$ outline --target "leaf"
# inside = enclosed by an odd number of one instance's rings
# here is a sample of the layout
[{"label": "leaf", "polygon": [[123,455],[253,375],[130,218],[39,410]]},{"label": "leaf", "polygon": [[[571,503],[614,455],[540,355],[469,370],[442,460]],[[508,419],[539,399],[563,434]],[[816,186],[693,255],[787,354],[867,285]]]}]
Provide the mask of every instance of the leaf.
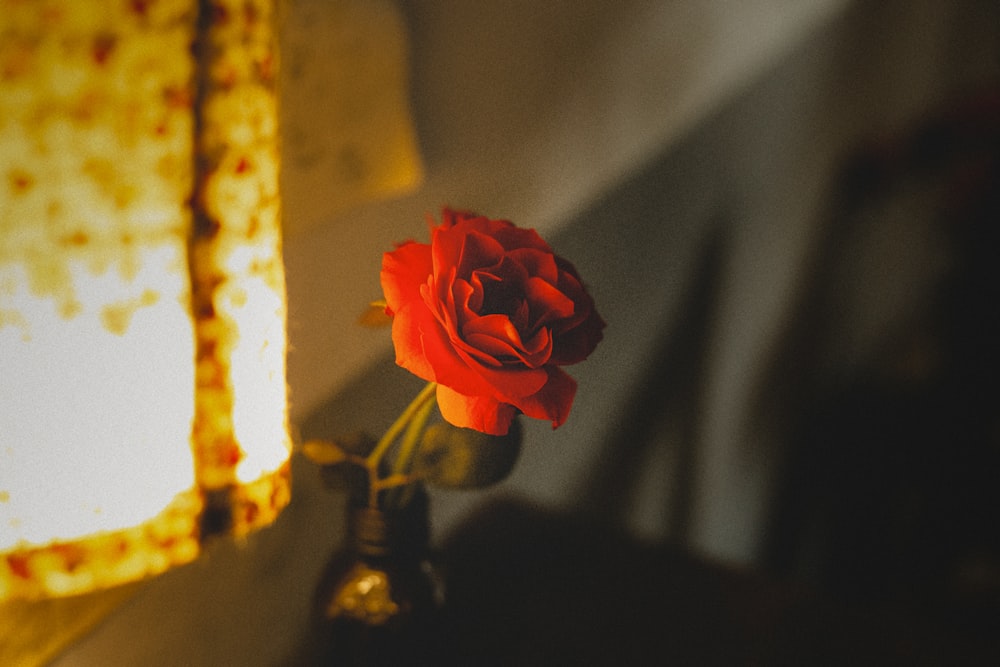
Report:
[{"label": "leaf", "polygon": [[333,442],[318,440],[312,440],[303,444],[302,449],[303,454],[315,464],[326,466],[339,464],[348,460],[350,454],[337,444]]},{"label": "leaf", "polygon": [[366,434],[361,432],[339,437],[337,442],[318,440],[307,441],[302,447],[303,454],[319,467],[320,476],[325,487],[333,489],[346,489],[356,494],[363,495],[367,493],[368,483],[367,473],[363,459],[374,446],[374,440]]},{"label": "leaf", "polygon": [[339,464],[347,461],[360,462],[356,459],[363,459],[374,448],[375,440],[365,432],[357,432],[338,437],[336,442],[321,440],[309,440],[302,446],[303,454],[316,464],[326,466]]},{"label": "leaf", "polygon": [[367,308],[359,317],[359,324],[369,327],[378,328],[390,326],[393,318],[386,313],[386,302],[383,300],[378,300],[370,303]]},{"label": "leaf", "polygon": [[428,484],[445,488],[465,489],[486,487],[501,481],[509,475],[519,457],[523,434],[519,420],[514,419],[508,434],[504,436],[493,436],[471,429],[456,427],[446,422],[441,422],[431,425],[425,432],[414,466],[414,473],[424,478]]}]

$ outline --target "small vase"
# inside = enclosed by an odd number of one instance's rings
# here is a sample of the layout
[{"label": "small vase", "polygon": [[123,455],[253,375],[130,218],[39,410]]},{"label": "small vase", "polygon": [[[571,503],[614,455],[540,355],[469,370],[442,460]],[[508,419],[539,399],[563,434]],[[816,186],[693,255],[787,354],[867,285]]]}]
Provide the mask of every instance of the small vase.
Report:
[{"label": "small vase", "polygon": [[428,557],[429,524],[427,494],[418,487],[404,508],[389,510],[353,505],[348,508],[348,535],[345,545],[332,559],[317,590],[314,611],[314,652],[310,664],[393,666],[433,664],[437,645],[434,622],[440,598]]}]

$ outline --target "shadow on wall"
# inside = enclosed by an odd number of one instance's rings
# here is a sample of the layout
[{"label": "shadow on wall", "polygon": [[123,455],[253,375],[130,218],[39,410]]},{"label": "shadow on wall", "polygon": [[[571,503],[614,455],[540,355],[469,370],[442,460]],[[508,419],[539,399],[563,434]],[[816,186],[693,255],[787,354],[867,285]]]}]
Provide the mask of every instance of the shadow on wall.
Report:
[{"label": "shadow on wall", "polygon": [[[668,459],[658,472],[663,506],[657,519],[672,538],[713,554],[736,553],[746,562],[769,565],[784,574],[794,571],[843,591],[880,585],[898,592],[927,578],[987,579],[1000,584],[997,556],[998,499],[990,481],[998,476],[996,353],[997,240],[996,181],[996,88],[990,86],[1000,72],[1000,40],[980,28],[986,4],[967,1],[950,10],[924,3],[901,15],[898,7],[863,5],[689,138],[716,171],[714,179],[695,169],[679,181],[669,169],[691,166],[675,153],[653,170],[651,186],[669,191],[659,217],[664,225],[684,220],[672,202],[684,196],[684,182],[716,191],[715,215],[702,215],[698,260],[682,262],[691,275],[684,301],[663,323],[651,356],[634,370],[626,411],[611,414],[601,455],[582,488],[592,514],[620,523],[637,509],[635,482],[657,457]],[[787,300],[767,313],[772,320],[761,335],[753,312],[785,289]],[[658,246],[667,258],[641,285],[672,276],[672,246]],[[627,187],[587,215],[598,215],[629,199]],[[727,404],[713,386],[736,385],[737,404]],[[853,158],[855,145],[872,135],[888,137]],[[778,272],[784,254],[795,268]],[[919,372],[940,377],[917,381]],[[750,539],[729,538],[742,530]],[[763,338],[755,347],[742,341]],[[760,512],[741,507],[758,503]]]},{"label": "shadow on wall", "polygon": [[[764,563],[776,573],[800,576],[840,595],[867,600],[893,600],[929,606],[959,623],[1000,623],[1000,389],[1000,271],[995,260],[1000,254],[1000,90],[999,86],[974,97],[955,101],[914,131],[875,144],[859,152],[843,172],[831,218],[795,325],[789,330],[757,405],[781,403],[792,409],[783,474],[767,533]],[[865,350],[855,339],[859,330],[876,331],[874,343]],[[883,312],[902,303],[904,317],[886,321]],[[959,602],[965,610],[982,604],[986,616],[959,615]]]},{"label": "shadow on wall", "polygon": [[[750,536],[730,551],[782,578],[797,579],[849,601],[851,609],[901,609],[978,643],[1000,622],[1000,429],[998,418],[1000,255],[1000,104],[995,88],[969,102],[961,91],[1000,72],[997,37],[962,41],[984,3],[960,3],[934,46],[925,40],[934,2],[914,13],[866,4],[779,69],[574,220],[552,244],[579,266],[608,324],[606,340],[591,359],[573,370],[581,386],[572,418],[555,433],[545,424],[528,424],[523,456],[510,479],[486,493],[434,495],[437,537],[475,533],[469,512],[505,494],[573,511],[573,550],[549,538],[561,527],[545,525],[537,545],[554,563],[537,578],[545,584],[606,528],[634,527],[639,512],[660,546],[667,537],[686,547],[714,546],[726,556],[728,534],[741,531]],[[303,423],[303,436],[321,438],[386,424],[421,384],[385,360]],[[510,549],[530,540],[502,531],[514,523],[504,514],[492,539],[511,538]],[[648,570],[664,576],[673,561],[657,552]],[[862,137],[887,136],[845,162]],[[740,506],[748,496],[762,508],[756,513]],[[908,131],[932,107],[940,113]],[[894,68],[919,55],[911,70]],[[497,543],[489,540],[481,553],[493,553]],[[732,404],[719,387],[739,395]],[[525,573],[508,573],[516,585]]]},{"label": "shadow on wall", "polygon": [[[552,244],[580,268],[608,324],[606,340],[590,360],[572,370],[581,386],[572,418],[555,433],[545,424],[529,423],[522,458],[510,479],[486,494],[443,493],[434,497],[435,532],[442,534],[490,495],[519,495],[539,504],[565,507],[610,524],[652,526],[649,533],[752,562],[757,556],[780,573],[797,572],[834,583],[856,576],[863,561],[885,576],[912,549],[933,560],[928,544],[961,528],[966,537],[993,516],[983,512],[985,487],[954,468],[995,479],[995,434],[975,445],[957,445],[955,422],[985,430],[996,392],[988,382],[989,359],[954,358],[946,382],[915,396],[911,377],[902,395],[871,394],[892,359],[913,365],[924,324],[967,323],[965,333],[931,331],[946,348],[968,354],[991,339],[961,337],[992,332],[980,306],[956,310],[962,299],[923,301],[920,295],[949,285],[952,295],[969,294],[969,274],[942,272],[953,262],[984,267],[997,250],[988,228],[950,226],[924,214],[941,208],[943,189],[963,183],[958,176],[979,168],[980,153],[942,155],[941,147],[962,150],[955,136],[940,135],[928,144],[889,143],[831,192],[829,181],[860,136],[897,128],[966,83],[998,69],[995,37],[962,40],[983,3],[963,3],[951,10],[926,1],[913,11],[862,5],[768,77],[574,220]],[[386,358],[302,423],[303,437],[330,438],[349,430],[383,428],[421,385]],[[981,565],[969,543],[965,577]],[[727,554],[726,538],[738,530],[746,534]],[[933,73],[922,66],[943,53],[948,55]],[[988,145],[996,137],[980,136],[963,145]],[[969,495],[958,512],[956,483]],[[938,11],[951,22],[931,32]],[[952,69],[962,73],[962,82],[946,79]],[[978,278],[981,287],[996,279],[986,274]],[[761,510],[744,511],[747,498]],[[916,66],[898,67],[918,55]],[[883,521],[871,507],[885,507]],[[913,446],[917,435],[929,446]]]},{"label": "shadow on wall", "polygon": [[[717,193],[690,184],[709,181],[715,164],[711,150],[706,154],[703,141],[693,140],[672,150],[670,157],[637,174],[605,200],[574,220],[565,232],[549,239],[557,251],[577,265],[609,326],[604,341],[590,359],[568,370],[580,383],[571,418],[555,432],[548,423],[526,419],[525,447],[511,477],[487,491],[436,491],[433,498],[434,533],[440,537],[487,499],[498,496],[518,496],[534,503],[585,512],[594,508],[594,519],[628,522],[633,506],[634,485],[651,433],[643,427],[647,419],[659,424],[680,415],[674,410],[661,415],[662,386],[648,390],[658,403],[642,418],[633,418],[635,371],[660,363],[657,346],[667,322],[679,330],[683,346],[697,345],[702,337],[690,334],[692,304],[707,308],[711,299],[701,301],[718,260],[720,245],[712,232],[721,220]],[[332,438],[357,429],[379,434],[422,386],[422,382],[396,366],[388,354],[314,411],[300,425],[302,438]],[[694,381],[699,355],[685,347],[680,354],[691,362],[682,374],[673,368],[661,375],[676,388],[676,398],[690,397],[688,381]],[[601,480],[594,479],[595,469],[611,473]]]}]

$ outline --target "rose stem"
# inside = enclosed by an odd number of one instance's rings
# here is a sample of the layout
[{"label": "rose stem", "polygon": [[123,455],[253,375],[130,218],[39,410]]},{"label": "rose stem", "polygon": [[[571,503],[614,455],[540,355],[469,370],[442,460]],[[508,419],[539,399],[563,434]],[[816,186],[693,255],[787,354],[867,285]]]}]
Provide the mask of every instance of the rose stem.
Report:
[{"label": "rose stem", "polygon": [[436,387],[436,383],[430,381],[400,415],[384,434],[366,458],[366,465],[370,467],[376,467],[385,453],[423,404],[431,398]]},{"label": "rose stem", "polygon": [[[407,475],[410,471],[411,466],[420,442],[421,437],[429,417],[435,405],[434,401],[429,400],[422,404],[411,420],[407,428],[395,460],[392,471],[394,475]],[[392,503],[402,507],[408,500],[408,495],[401,494],[398,489],[391,494]]]},{"label": "rose stem", "polygon": [[[378,467],[382,458],[404,429],[414,420],[414,416],[422,412],[429,413],[429,409],[424,407],[433,405],[433,399],[437,383],[431,382],[424,387],[387,430],[370,453],[365,459],[365,468],[367,469],[370,482],[369,487],[369,503],[373,508],[376,504],[379,485],[375,483],[378,476]],[[421,417],[421,427],[413,437],[415,441],[427,418],[427,413]],[[410,448],[414,447],[411,443]]]}]

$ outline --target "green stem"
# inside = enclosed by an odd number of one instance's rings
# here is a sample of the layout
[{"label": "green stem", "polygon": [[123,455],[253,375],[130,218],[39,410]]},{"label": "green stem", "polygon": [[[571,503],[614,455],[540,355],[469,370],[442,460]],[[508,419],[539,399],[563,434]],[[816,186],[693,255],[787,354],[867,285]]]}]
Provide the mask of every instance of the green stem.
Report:
[{"label": "green stem", "polygon": [[405,474],[392,474],[384,478],[375,480],[373,484],[376,493],[384,490],[391,489],[410,484],[418,480],[416,477]]},{"label": "green stem", "polygon": [[[401,484],[401,480],[410,479],[405,473],[409,469],[422,433],[435,402],[436,383],[430,382],[419,393],[388,429],[364,461],[369,480],[368,502],[370,507],[377,507],[379,492],[393,487],[392,501],[399,500],[398,490],[393,488]],[[389,477],[383,480],[379,480],[379,467],[382,459],[405,428],[405,433],[395,460]]]},{"label": "green stem", "polygon": [[400,415],[384,434],[366,458],[366,465],[373,469],[377,469],[378,465],[385,453],[395,441],[399,435],[425,403],[428,403],[433,396],[436,389],[436,383],[430,381]]},{"label": "green stem", "polygon": [[[435,405],[435,401],[428,401],[422,405],[416,413],[408,426],[395,459],[392,472],[394,477],[410,476],[410,471],[429,417]],[[403,507],[408,503],[413,489],[412,484],[407,485],[390,490],[386,501],[390,506]]]},{"label": "green stem", "polygon": [[420,439],[432,410],[435,405],[435,401],[427,401],[421,405],[414,415],[408,426],[396,457],[392,471],[395,474],[405,474],[409,472],[419,444]]}]

